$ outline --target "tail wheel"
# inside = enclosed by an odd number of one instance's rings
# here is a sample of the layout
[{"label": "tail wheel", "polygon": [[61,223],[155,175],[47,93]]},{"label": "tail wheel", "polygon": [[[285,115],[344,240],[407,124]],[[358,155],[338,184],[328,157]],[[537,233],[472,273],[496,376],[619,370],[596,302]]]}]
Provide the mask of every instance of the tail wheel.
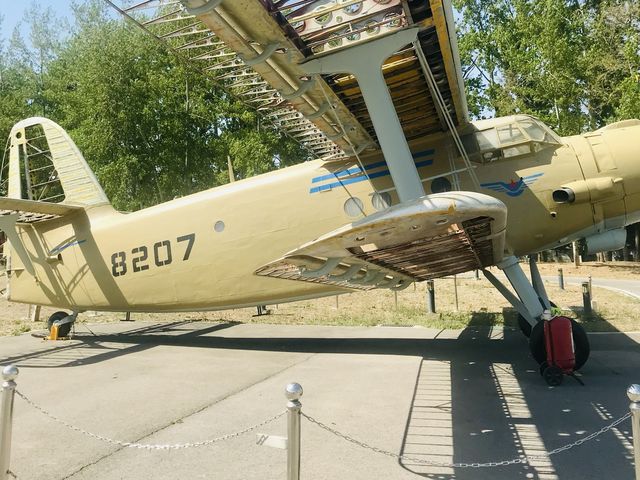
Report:
[{"label": "tail wheel", "polygon": [[[65,318],[69,315],[67,312],[62,311],[58,311],[50,316],[47,322],[47,327],[50,332],[54,323]],[[58,336],[63,337],[67,337],[72,327],[72,323],[65,323],[67,324],[60,325],[58,331]]]},{"label": "tail wheel", "polygon": [[[575,361],[576,363],[575,370],[582,368],[588,359],[590,354],[590,344],[586,332],[581,324],[572,319],[571,321],[572,327],[572,334],[575,352]],[[544,335],[544,328],[543,321],[540,321],[532,328],[529,343],[531,353],[534,359],[541,365],[546,361],[546,351]]]}]

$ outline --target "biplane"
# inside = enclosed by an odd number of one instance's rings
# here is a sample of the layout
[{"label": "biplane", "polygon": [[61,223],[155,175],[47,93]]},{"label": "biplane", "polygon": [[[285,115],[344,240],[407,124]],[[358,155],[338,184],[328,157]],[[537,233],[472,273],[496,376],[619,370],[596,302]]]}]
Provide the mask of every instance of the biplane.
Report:
[{"label": "biplane", "polygon": [[[240,98],[267,121],[301,143],[315,160],[228,184],[131,213],[115,211],[77,147],[60,126],[45,118],[31,118],[17,123],[10,133],[8,197],[0,199],[0,227],[7,235],[8,300],[56,307],[68,310],[52,316],[48,324],[68,332],[78,313],[86,310],[160,312],[224,309],[280,303],[375,288],[399,290],[417,282],[479,269],[518,311],[522,329],[529,335],[551,304],[534,260],[530,260],[530,281],[516,258],[583,239],[589,253],[623,247],[626,225],[640,221],[640,121],[629,119],[583,135],[562,138],[537,119],[525,114],[471,122],[467,109],[451,5],[448,0],[146,0],[136,4],[106,0],[123,15],[188,60],[199,64],[215,83]],[[578,369],[587,360],[590,344],[578,324],[574,329]],[[541,363],[545,349],[539,334],[530,348]],[[509,281],[511,289],[486,269],[497,265]]]}]

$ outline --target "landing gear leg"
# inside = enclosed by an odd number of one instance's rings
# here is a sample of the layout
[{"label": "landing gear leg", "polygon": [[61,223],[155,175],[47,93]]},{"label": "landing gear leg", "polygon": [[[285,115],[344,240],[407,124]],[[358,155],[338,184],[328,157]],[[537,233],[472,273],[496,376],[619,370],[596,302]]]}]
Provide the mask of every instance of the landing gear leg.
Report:
[{"label": "landing gear leg", "polygon": [[[549,300],[545,287],[538,269],[535,257],[531,256],[529,262],[531,281],[532,286],[536,293],[540,302],[545,310],[552,310],[550,309],[557,306]],[[532,326],[520,313],[518,316],[518,323],[521,330],[526,337],[530,337],[532,328]]]},{"label": "landing gear leg", "polygon": [[[499,263],[498,267],[504,272],[517,295],[515,295],[499,280],[487,270],[483,270],[484,275],[509,302],[518,312],[523,319],[523,323],[527,323],[529,331],[539,320],[545,308],[541,301],[538,293],[532,284],[525,275],[516,258],[512,255]],[[544,289],[539,273],[537,274],[538,280],[533,281]],[[546,298],[546,291],[543,296]],[[537,273],[537,266],[535,269]]]}]

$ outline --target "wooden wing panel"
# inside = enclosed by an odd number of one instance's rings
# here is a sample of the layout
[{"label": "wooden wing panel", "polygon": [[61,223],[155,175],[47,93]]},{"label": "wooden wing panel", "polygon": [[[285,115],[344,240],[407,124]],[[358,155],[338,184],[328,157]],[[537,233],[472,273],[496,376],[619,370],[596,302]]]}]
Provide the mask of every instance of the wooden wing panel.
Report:
[{"label": "wooden wing panel", "polygon": [[311,281],[353,288],[403,288],[413,281],[420,281],[487,267],[496,263],[502,259],[505,244],[506,206],[495,198],[472,192],[451,192],[431,195],[410,203],[402,204],[343,227],[306,244],[257,270],[255,274],[279,278]]}]

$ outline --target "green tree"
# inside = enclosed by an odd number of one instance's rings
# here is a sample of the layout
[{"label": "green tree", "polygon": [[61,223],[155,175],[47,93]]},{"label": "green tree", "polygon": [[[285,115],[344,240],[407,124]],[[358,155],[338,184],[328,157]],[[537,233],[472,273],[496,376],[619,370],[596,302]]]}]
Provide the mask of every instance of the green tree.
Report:
[{"label": "green tree", "polygon": [[565,135],[600,127],[612,120],[638,115],[638,20],[640,12],[638,3],[619,0],[590,1],[580,0],[453,0],[461,15],[459,29],[461,56],[470,76],[467,86],[471,111],[476,116],[488,114],[504,115],[521,112],[536,115]]},{"label": "green tree", "polygon": [[108,14],[102,2],[94,1],[74,3],[74,22],[65,37],[57,38],[53,30],[58,21],[51,12],[31,12],[27,23],[28,41],[17,33],[12,40],[11,55],[0,49],[0,103],[12,106],[0,114],[0,127],[6,135],[14,122],[28,115],[45,115],[62,125],[78,145],[117,209],[133,210],[205,189],[228,181],[227,156],[231,156],[237,177],[244,178],[307,159],[299,145],[262,123],[256,113],[229,95],[193,64],[185,62],[142,31]]}]

